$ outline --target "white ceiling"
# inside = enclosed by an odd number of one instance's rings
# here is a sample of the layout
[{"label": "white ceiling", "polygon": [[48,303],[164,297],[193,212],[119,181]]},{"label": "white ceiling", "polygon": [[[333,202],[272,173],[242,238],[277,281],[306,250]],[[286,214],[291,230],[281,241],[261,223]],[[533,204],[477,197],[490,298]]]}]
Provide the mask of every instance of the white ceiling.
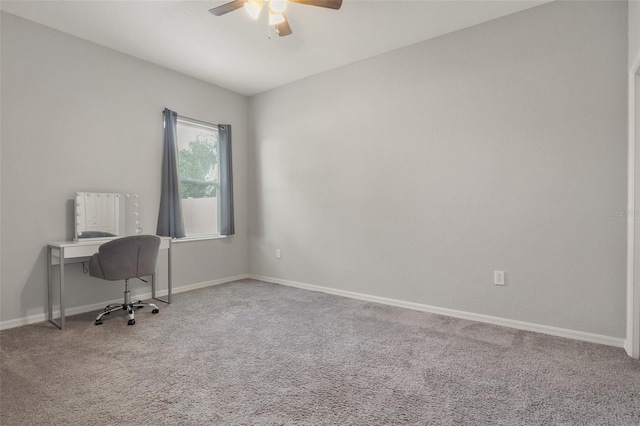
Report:
[{"label": "white ceiling", "polygon": [[242,8],[219,18],[208,13],[208,9],[224,4],[227,0],[193,1],[178,0],[170,1],[143,0],[135,1],[1,0],[0,8],[4,11],[237,92],[249,96],[337,67],[542,4],[549,0],[443,1],[411,0],[345,0],[341,9],[335,10],[290,3],[285,11],[294,34],[280,38],[272,31],[269,39],[265,10],[255,22]]}]

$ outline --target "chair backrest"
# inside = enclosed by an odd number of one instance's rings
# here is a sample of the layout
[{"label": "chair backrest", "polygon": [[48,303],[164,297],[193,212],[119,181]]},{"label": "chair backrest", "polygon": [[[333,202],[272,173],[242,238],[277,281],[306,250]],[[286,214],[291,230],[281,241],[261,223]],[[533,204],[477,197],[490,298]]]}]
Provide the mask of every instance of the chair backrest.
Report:
[{"label": "chair backrest", "polygon": [[154,235],[136,235],[133,236],[118,238],[101,245],[98,252],[91,257],[89,264],[89,272],[90,276],[96,277],[107,280],[120,280],[151,275],[155,274],[161,238]]}]

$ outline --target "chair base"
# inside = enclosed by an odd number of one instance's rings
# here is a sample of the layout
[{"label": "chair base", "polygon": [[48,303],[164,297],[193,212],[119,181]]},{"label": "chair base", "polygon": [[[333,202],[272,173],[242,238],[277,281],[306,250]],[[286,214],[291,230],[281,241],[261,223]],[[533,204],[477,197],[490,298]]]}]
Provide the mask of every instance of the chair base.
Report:
[{"label": "chair base", "polygon": [[155,304],[142,302],[143,301],[139,300],[131,303],[115,304],[106,306],[102,312],[96,317],[95,321],[95,325],[102,325],[102,317],[111,313],[118,310],[123,310],[127,311],[129,318],[128,325],[135,325],[134,309],[138,309],[143,307],[148,306],[152,307],[152,314],[156,314],[159,313],[159,309]]}]

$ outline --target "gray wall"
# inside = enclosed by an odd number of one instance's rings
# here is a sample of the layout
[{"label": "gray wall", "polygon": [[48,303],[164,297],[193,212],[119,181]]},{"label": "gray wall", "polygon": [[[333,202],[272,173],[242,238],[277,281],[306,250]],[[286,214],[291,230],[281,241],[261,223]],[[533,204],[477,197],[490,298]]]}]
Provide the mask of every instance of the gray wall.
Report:
[{"label": "gray wall", "polygon": [[636,60],[640,57],[640,0],[631,0],[628,4],[628,20],[629,30],[628,34],[629,46],[629,64],[633,65]]},{"label": "gray wall", "polygon": [[[159,196],[162,137],[162,108],[167,107],[189,117],[216,123],[231,123],[234,127],[234,163],[236,218],[236,236],[222,240],[185,243],[175,246],[174,284],[178,286],[208,281],[247,273],[247,134],[248,101],[245,97],[2,12],[1,31],[2,140],[1,189],[1,322],[44,313],[46,304],[46,278],[45,243],[72,238],[72,199],[76,191],[95,191],[139,193],[141,200],[140,215],[145,232],[155,233]],[[67,307],[81,306],[121,297],[122,286],[84,277],[78,264],[68,267]],[[164,260],[159,268],[167,267]]]},{"label": "gray wall", "polygon": [[[250,210],[249,259],[252,274],[616,337],[625,337],[626,159],[627,4],[622,2],[555,2],[331,71],[258,95],[250,100],[254,147],[250,147]],[[493,284],[493,270],[506,270],[506,287]],[[275,259],[275,248],[282,249],[282,259]]]}]

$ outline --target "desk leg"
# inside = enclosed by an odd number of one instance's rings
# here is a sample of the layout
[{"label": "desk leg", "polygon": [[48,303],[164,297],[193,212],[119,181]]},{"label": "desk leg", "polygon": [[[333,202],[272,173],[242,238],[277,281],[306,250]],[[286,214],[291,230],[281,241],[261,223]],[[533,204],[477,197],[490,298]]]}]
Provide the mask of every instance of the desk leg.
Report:
[{"label": "desk leg", "polygon": [[51,249],[49,246],[47,255],[48,267],[47,274],[49,298],[48,304],[49,310],[49,321],[61,330],[64,330],[65,321],[64,298],[64,247],[59,247],[59,278],[60,300],[60,319],[58,324],[53,318],[53,285],[52,280],[53,276],[52,265],[52,256]]},{"label": "desk leg", "polygon": [[60,275],[60,279],[59,283],[60,289],[60,330],[64,329],[65,323],[65,317],[64,294],[64,260],[65,258],[64,247],[60,247],[60,269],[59,267]]},{"label": "desk leg", "polygon": [[172,251],[171,247],[169,247],[168,254],[168,303],[171,304],[172,302]]},{"label": "desk leg", "polygon": [[52,322],[53,318],[53,294],[52,271],[52,251],[51,247],[47,247],[47,273],[48,295],[48,320]]},{"label": "desk leg", "polygon": [[167,299],[163,299],[156,297],[155,274],[151,276],[152,282],[152,298],[161,302],[169,304],[171,303],[172,291],[172,270],[171,265],[172,261],[171,256],[171,247],[168,250],[168,294]]},{"label": "desk leg", "polygon": [[151,276],[152,294],[152,299],[157,299],[156,296],[156,288],[155,277],[155,273]]}]

